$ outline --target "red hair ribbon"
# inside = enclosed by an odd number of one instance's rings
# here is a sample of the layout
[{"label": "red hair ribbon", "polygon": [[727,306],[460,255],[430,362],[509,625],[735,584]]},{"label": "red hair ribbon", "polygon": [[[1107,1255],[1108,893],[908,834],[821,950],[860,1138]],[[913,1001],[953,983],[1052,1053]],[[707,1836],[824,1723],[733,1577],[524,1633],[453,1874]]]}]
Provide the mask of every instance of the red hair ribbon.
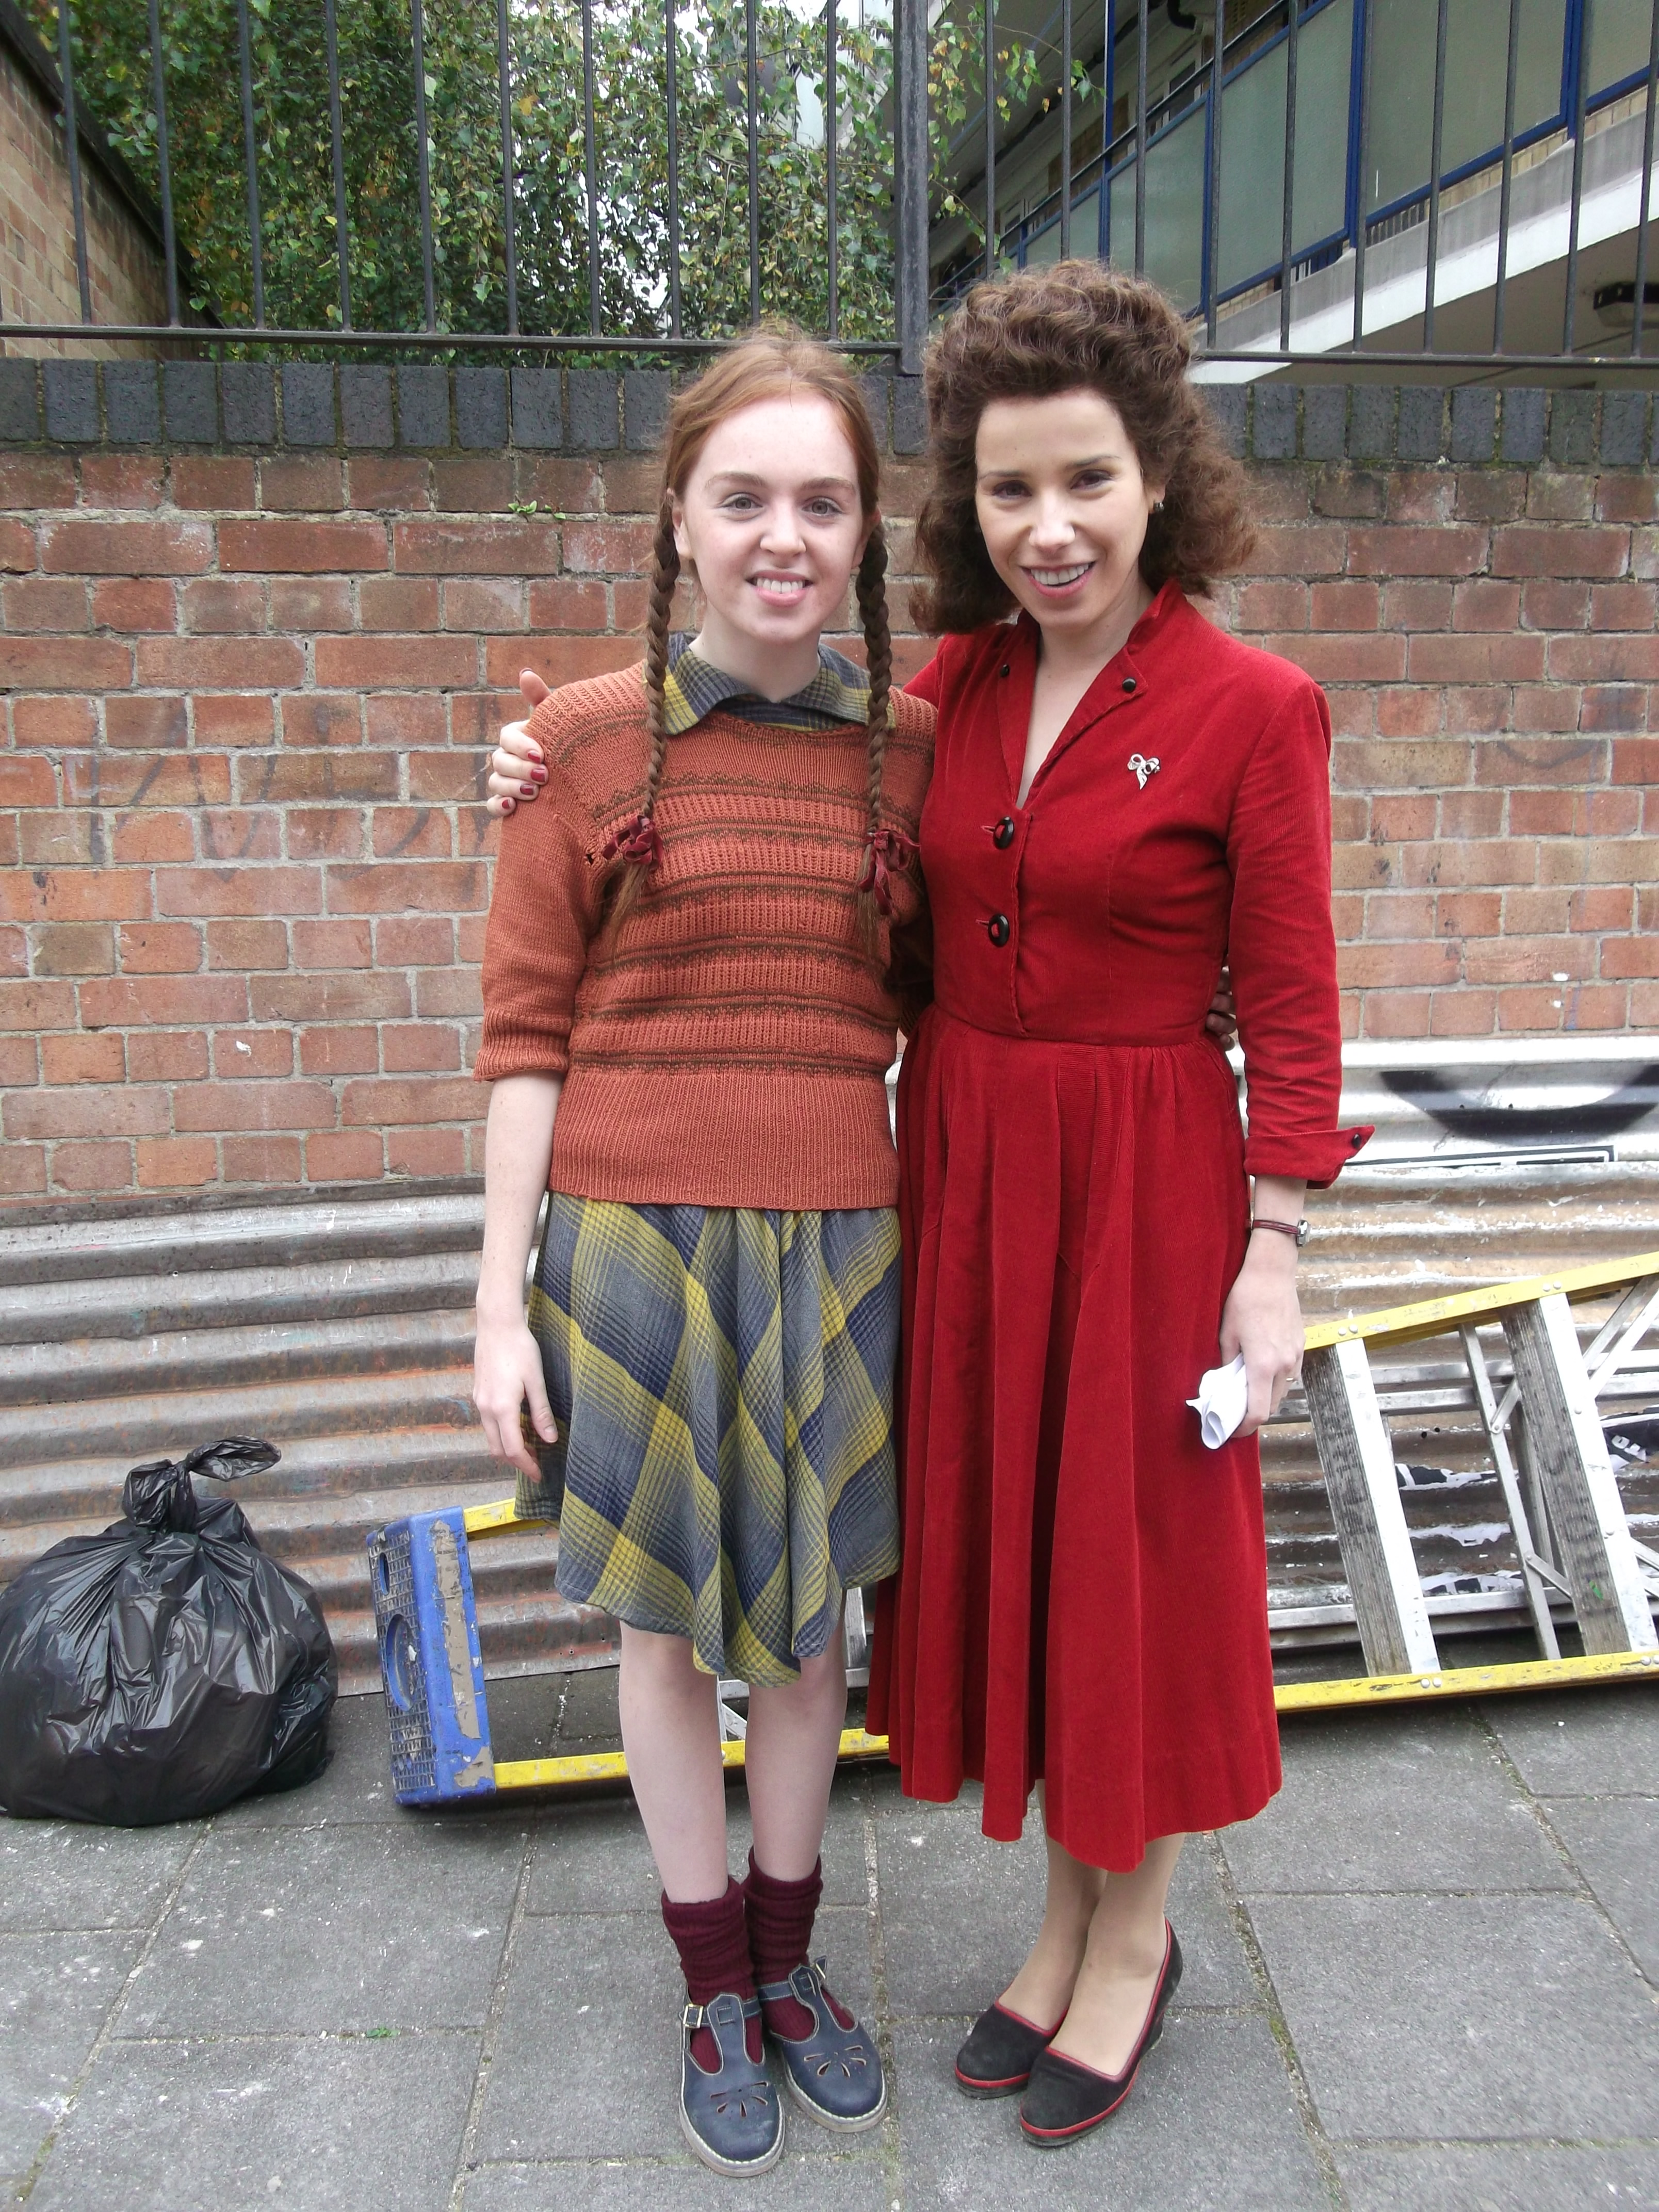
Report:
[{"label": "red hair ribbon", "polygon": [[887,827],[869,830],[865,840],[869,851],[866,865],[858,887],[860,892],[873,891],[877,909],[884,918],[892,913],[890,872],[905,871],[918,849],[915,842],[904,833]]},{"label": "red hair ribbon", "polygon": [[619,856],[632,863],[643,865],[649,871],[659,863],[663,848],[652,817],[640,812],[621,824],[610,835],[602,849],[602,856],[608,860]]}]

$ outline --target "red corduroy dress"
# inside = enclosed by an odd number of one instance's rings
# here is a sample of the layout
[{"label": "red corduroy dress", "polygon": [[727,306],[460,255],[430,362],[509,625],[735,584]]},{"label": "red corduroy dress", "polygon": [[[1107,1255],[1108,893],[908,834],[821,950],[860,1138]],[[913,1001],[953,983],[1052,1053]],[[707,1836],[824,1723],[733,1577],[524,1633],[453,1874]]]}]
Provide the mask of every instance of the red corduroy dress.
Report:
[{"label": "red corduroy dress", "polygon": [[[1328,1182],[1370,1133],[1337,1129],[1341,1060],[1330,897],[1329,720],[1318,687],[1286,662],[1228,639],[1167,586],[1096,681],[1018,804],[1039,635],[1028,618],[949,641],[913,686],[939,707],[933,778],[920,828],[935,941],[935,998],[906,1051],[898,1103],[905,1258],[901,1576],[883,1588],[871,1689],[872,1729],[886,1729],[908,1794],[944,1802],[981,1777],[988,1835],[1018,1837],[1034,1781],[1046,1779],[1048,1828],[1079,1859],[1118,1871],[1138,1865],[1148,1838],[1249,1818],[1274,1794],[1280,1773],[1266,1613],[1266,1562],[1258,1452],[1253,1438],[1207,1451],[1187,1401],[1218,1357],[1218,1326],[1248,1241],[1248,1172]],[[1230,960],[1248,1074],[1249,1138],[1242,1133],[1233,1074],[1203,1024],[1224,959]]]}]

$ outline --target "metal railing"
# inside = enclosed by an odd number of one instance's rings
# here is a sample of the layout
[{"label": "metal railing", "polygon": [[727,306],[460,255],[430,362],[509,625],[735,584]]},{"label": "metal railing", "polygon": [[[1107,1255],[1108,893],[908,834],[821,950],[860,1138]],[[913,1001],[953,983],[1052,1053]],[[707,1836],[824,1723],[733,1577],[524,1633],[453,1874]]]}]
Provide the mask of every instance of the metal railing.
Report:
[{"label": "metal railing", "polygon": [[[183,142],[168,50],[193,0],[147,0],[147,23],[102,0],[33,0],[66,150],[79,319],[9,324],[7,338],[180,339],[220,345],[638,355],[714,349],[763,311],[794,312],[845,349],[918,365],[929,321],[985,271],[1084,252],[1152,275],[1203,326],[1206,356],[1243,376],[1289,363],[1616,368],[1647,363],[1659,288],[1648,278],[1659,64],[1659,0],[1213,0],[1207,14],[1165,0],[972,0],[933,15],[927,0],[896,0],[890,22],[860,0],[827,0],[808,18],[780,0],[500,0],[461,61],[408,0],[407,47],[364,62],[355,0],[294,0],[325,79],[325,155],[319,122],[316,181],[332,238],[289,238],[273,76],[259,50],[277,13],[237,0],[222,83],[190,88],[191,126],[218,96],[210,160]],[[95,313],[81,143],[88,109],[156,195],[166,323],[117,323]],[[104,29],[122,15],[131,27],[126,110],[113,114]],[[404,149],[365,185],[356,136],[373,128]],[[971,95],[955,134],[928,86],[954,71]],[[1078,114],[1098,112],[1097,144],[1079,159]],[[457,275],[466,222],[489,250]],[[191,168],[182,236],[176,203],[181,157]]]}]

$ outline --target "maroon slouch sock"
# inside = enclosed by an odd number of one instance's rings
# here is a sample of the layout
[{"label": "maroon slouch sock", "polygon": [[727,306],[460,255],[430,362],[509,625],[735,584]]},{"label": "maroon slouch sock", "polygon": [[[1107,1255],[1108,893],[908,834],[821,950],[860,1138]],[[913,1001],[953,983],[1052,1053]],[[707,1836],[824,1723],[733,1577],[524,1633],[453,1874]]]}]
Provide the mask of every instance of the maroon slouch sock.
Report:
[{"label": "maroon slouch sock", "polygon": [[[807,1960],[814,1922],[823,1886],[821,1859],[808,1876],[795,1881],[777,1880],[759,1867],[751,1849],[746,1882],[750,1949],[756,1985],[783,1982]],[[811,2014],[793,1996],[762,2002],[765,2024],[774,2033],[798,2041],[811,2033],[815,2024]],[[835,2003],[834,2012],[842,2027],[851,2027],[853,2017]]]},{"label": "maroon slouch sock", "polygon": [[[746,1923],[745,1890],[729,1876],[726,1893],[718,1899],[690,1903],[674,1903],[664,1893],[660,1905],[664,1923],[678,1949],[691,2004],[704,2006],[723,1993],[733,1993],[746,2001],[757,1994]],[[694,2057],[708,2072],[717,2071],[720,2063],[719,2047],[712,2031],[704,2027],[694,2030],[691,2046]],[[757,2019],[745,2022],[745,2044],[751,2059],[758,2060],[762,2053],[761,2022]]]}]

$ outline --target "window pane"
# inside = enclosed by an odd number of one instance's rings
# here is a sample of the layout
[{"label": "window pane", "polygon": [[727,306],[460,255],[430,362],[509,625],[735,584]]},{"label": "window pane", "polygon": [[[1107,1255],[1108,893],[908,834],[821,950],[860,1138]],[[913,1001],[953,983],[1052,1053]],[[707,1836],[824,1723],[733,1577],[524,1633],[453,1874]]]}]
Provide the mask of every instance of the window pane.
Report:
[{"label": "window pane", "polygon": [[[1437,13],[1437,0],[1376,0],[1374,15],[1367,211],[1426,190],[1429,182]],[[1509,15],[1507,0],[1450,0],[1443,149],[1443,174],[1499,149],[1502,142]],[[1516,0],[1521,10],[1516,119],[1517,137],[1559,112],[1566,0]],[[1595,0],[1601,9],[1644,4],[1644,0]]]},{"label": "window pane", "polygon": [[1303,22],[1298,39],[1296,162],[1292,198],[1295,246],[1303,251],[1343,231],[1346,227],[1353,0],[1334,0]]},{"label": "window pane", "polygon": [[1286,65],[1283,40],[1224,88],[1221,183],[1221,230],[1218,254],[1218,281],[1224,291],[1279,265],[1282,240],[1283,174]]},{"label": "window pane", "polygon": [[[1199,104],[1173,130],[1149,148],[1146,164],[1146,273],[1184,309],[1198,306],[1201,295],[1206,122],[1206,107]],[[1133,179],[1130,176],[1130,240],[1133,252]]]},{"label": "window pane", "polygon": [[1647,0],[1590,0],[1587,69],[1588,88],[1591,95],[1631,76],[1646,72],[1650,56],[1651,12]]}]

